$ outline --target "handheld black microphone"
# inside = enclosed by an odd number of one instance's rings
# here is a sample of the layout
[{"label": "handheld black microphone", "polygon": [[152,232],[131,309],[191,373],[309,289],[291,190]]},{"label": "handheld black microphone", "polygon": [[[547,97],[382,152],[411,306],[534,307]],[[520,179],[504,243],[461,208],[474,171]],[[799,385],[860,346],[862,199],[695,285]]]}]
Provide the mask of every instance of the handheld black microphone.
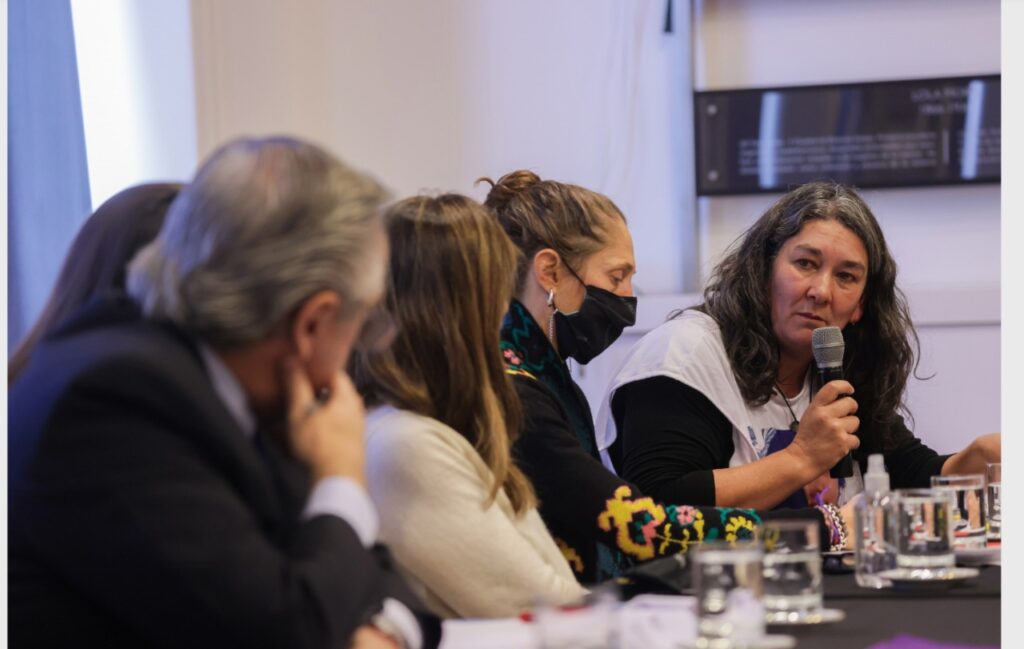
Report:
[{"label": "handheld black microphone", "polygon": [[[812,350],[818,370],[820,386],[830,381],[843,378],[842,362],[845,348],[845,344],[841,330],[834,326],[815,328],[812,333]],[[853,475],[853,465],[852,454],[849,453],[830,470],[830,478],[845,478]]]}]

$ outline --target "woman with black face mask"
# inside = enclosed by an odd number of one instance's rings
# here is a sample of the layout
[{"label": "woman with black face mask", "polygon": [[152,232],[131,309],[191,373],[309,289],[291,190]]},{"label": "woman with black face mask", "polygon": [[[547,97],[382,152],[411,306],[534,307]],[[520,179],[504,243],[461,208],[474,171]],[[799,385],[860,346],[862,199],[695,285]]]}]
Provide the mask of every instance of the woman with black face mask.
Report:
[{"label": "woman with black face mask", "polygon": [[[602,466],[597,448],[591,411],[584,395],[572,379],[565,361],[568,357],[585,364],[602,352],[635,320],[636,304],[631,282],[636,266],[631,237],[622,213],[609,198],[581,187],[542,179],[530,171],[515,171],[493,182],[486,203],[523,255],[517,268],[516,295],[504,320],[500,341],[506,364],[522,403],[525,426],[514,448],[515,457],[535,487],[542,517],[580,580],[587,584],[613,577],[638,562],[686,551],[693,545],[716,539],[734,540],[750,537],[765,515],[748,509],[701,507],[656,502]],[[770,515],[774,517],[818,517],[826,547],[831,547],[833,517],[825,510],[809,509]]]}]

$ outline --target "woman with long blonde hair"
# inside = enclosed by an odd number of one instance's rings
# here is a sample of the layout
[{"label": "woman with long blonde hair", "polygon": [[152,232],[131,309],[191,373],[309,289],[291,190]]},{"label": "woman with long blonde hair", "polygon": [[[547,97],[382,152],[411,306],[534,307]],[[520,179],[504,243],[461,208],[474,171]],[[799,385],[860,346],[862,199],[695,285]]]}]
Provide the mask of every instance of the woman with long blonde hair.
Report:
[{"label": "woman with long blonde hair", "polygon": [[400,568],[430,607],[444,617],[492,617],[516,615],[538,598],[560,605],[577,599],[584,593],[537,512],[533,488],[513,460],[510,448],[522,424],[519,403],[499,350],[499,333],[503,314],[512,294],[518,251],[484,207],[465,196],[448,194],[436,197],[414,197],[395,204],[385,215],[391,255],[387,292],[378,319],[391,318],[398,330],[390,346],[363,347],[353,358],[352,375],[370,410],[367,421],[367,473],[370,492],[381,517],[381,539],[391,547]]}]

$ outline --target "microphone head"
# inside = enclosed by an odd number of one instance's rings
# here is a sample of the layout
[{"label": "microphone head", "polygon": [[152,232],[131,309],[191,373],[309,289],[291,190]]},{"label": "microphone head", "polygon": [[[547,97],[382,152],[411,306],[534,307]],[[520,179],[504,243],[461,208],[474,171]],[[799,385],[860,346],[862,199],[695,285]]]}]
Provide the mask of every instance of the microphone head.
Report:
[{"label": "microphone head", "polygon": [[815,328],[812,333],[812,350],[818,368],[828,368],[841,367],[845,348],[845,344],[841,329],[834,326]]}]

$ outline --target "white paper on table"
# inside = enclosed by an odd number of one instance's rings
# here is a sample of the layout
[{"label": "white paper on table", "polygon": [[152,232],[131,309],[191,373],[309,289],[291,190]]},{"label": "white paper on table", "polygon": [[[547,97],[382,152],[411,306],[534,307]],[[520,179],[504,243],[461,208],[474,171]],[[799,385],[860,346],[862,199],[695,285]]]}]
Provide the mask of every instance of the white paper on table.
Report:
[{"label": "white paper on table", "polygon": [[623,604],[619,609],[620,649],[670,649],[693,641],[697,638],[696,598],[689,596],[659,595],[640,595]]},{"label": "white paper on table", "polygon": [[[670,649],[695,640],[697,636],[696,609],[696,598],[688,596],[654,595],[640,595],[619,606],[616,614],[620,649]],[[533,624],[517,618],[448,620],[443,621],[443,634],[439,649],[539,649],[540,645]]]},{"label": "white paper on table", "polygon": [[537,649],[539,644],[532,626],[518,618],[502,618],[500,619],[452,619],[443,621],[443,633],[439,649]]}]

